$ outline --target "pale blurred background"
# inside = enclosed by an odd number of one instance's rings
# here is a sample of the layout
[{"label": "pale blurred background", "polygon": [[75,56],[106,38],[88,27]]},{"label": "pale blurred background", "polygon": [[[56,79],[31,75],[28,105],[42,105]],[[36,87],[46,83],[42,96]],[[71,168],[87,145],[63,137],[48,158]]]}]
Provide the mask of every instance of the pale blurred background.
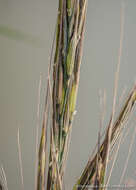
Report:
[{"label": "pale blurred background", "polygon": [[[45,93],[47,70],[55,26],[57,11],[58,1],[50,0],[0,0],[0,130],[0,164],[2,164],[6,172],[9,190],[17,190],[21,189],[21,182],[19,170],[19,166],[17,146],[17,134],[18,126],[20,129],[20,137],[22,153],[24,179],[25,189],[34,190],[35,143],[37,118],[37,110],[38,88],[40,73],[43,75],[41,98],[41,114],[40,119],[42,123],[43,104],[45,97]],[[121,0],[89,0],[88,5],[87,17],[84,46],[84,51],[81,69],[81,73],[79,91],[77,105],[77,114],[74,121],[66,174],[65,179],[65,186],[67,190],[71,189],[76,180],[80,175],[97,140],[97,135],[99,127],[100,118],[99,99],[99,89],[106,90],[107,97],[106,104],[106,114],[104,124],[108,123],[110,115],[113,95],[113,90],[114,76],[118,59],[118,53],[120,33],[120,16]],[[118,97],[127,85],[128,92],[133,85],[136,75],[136,36],[136,0],[124,0],[125,6],[125,22],[124,29],[123,52],[121,62],[121,66]],[[122,171],[126,156],[128,152],[128,145],[130,142],[131,134],[127,142],[121,149],[120,158],[117,166],[114,171],[112,179],[112,183],[117,184]],[[134,146],[130,162],[124,179],[131,178],[135,179],[135,164],[136,160],[135,153],[136,150]]]}]

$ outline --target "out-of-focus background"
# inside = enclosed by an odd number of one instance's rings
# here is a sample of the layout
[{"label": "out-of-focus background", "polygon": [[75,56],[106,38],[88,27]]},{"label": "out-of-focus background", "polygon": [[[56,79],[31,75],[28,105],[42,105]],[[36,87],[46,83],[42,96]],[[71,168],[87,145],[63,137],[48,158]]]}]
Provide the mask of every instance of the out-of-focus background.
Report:
[{"label": "out-of-focus background", "polygon": [[[25,189],[34,189],[35,144],[37,117],[37,110],[38,88],[40,74],[42,74],[42,84],[40,110],[40,121],[42,122],[43,107],[45,96],[46,81],[47,75],[47,70],[55,26],[56,21],[58,1],[48,0],[0,0],[0,162],[3,166],[7,176],[8,186],[10,190],[17,190],[21,189],[21,182],[19,170],[19,165],[17,145],[17,131],[20,127],[20,139],[22,154],[23,168]],[[106,100],[106,112],[104,126],[108,123],[110,115],[113,96],[113,90],[114,76],[118,59],[118,54],[120,35],[120,18],[121,0],[89,0],[88,5],[86,28],[85,32],[84,51],[81,69],[81,73],[79,91],[77,105],[77,114],[74,121],[69,154],[65,180],[65,185],[66,189],[70,189],[80,175],[86,163],[93,148],[97,141],[100,119],[99,90],[106,90],[107,97]],[[123,52],[121,63],[118,98],[126,85],[128,93],[134,83],[136,75],[136,37],[136,0],[124,0],[125,8],[125,22],[124,29]],[[126,157],[128,153],[128,146],[132,137],[131,133],[120,150],[120,155],[114,170],[111,183],[117,184],[121,175]],[[124,180],[132,177],[135,181],[135,163],[136,159],[135,154],[135,148],[134,148]]]}]

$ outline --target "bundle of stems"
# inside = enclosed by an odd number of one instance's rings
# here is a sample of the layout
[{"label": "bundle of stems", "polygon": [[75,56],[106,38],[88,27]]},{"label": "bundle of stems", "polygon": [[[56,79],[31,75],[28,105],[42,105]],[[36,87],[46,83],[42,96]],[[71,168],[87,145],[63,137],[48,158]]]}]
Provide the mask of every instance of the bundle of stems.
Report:
[{"label": "bundle of stems", "polygon": [[60,0],[59,3],[58,16],[57,25],[56,48],[54,61],[53,76],[53,90],[52,94],[53,110],[53,120],[51,134],[50,156],[49,159],[49,169],[48,174],[47,189],[62,189],[63,179],[68,149],[68,141],[72,124],[73,116],[74,116],[76,100],[77,92],[79,81],[79,73],[81,61],[82,53],[82,48],[84,28],[86,8],[86,0]]},{"label": "bundle of stems", "polygon": [[[68,150],[69,140],[72,123],[75,111],[76,100],[79,81],[81,59],[82,57],[82,51],[84,31],[86,14],[87,0],[59,0],[58,16],[57,20],[56,39],[56,46],[54,59],[53,70],[53,83],[52,88],[50,92],[52,93],[51,97],[52,107],[52,121],[50,133],[50,149],[48,169],[47,186],[47,190],[58,190],[62,189],[63,184],[63,180],[66,162]],[[46,169],[45,165],[47,156],[46,151],[47,123],[44,118],[43,127],[40,146],[39,153],[38,177],[37,186],[37,190],[45,189],[45,177]],[[46,120],[47,121],[48,115],[47,109],[45,109]],[[48,86],[48,95],[49,97],[49,84]],[[47,100],[46,105],[47,107]]]}]

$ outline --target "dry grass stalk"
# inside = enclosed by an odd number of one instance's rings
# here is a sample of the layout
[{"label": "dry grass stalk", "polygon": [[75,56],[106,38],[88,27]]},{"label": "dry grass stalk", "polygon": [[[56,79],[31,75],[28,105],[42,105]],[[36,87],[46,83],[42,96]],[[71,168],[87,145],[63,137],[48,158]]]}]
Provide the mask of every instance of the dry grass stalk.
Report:
[{"label": "dry grass stalk", "polygon": [[[47,155],[48,157],[47,150],[47,131],[49,115],[49,111],[50,95],[50,85],[49,78],[48,76],[47,87],[46,97],[45,104],[44,117],[43,121],[41,137],[39,149],[38,162],[38,168],[37,185],[37,190],[44,190],[46,186],[45,181],[46,181],[45,172],[46,174],[46,169]],[[50,72],[50,67],[51,63],[49,66],[49,71],[48,75]]]},{"label": "dry grass stalk", "polygon": [[2,165],[0,168],[0,190],[8,190],[7,178],[6,177],[5,171]]},{"label": "dry grass stalk", "polygon": [[38,155],[38,142],[39,132],[40,118],[40,103],[41,89],[42,76],[40,75],[39,85],[38,92],[38,98],[37,113],[37,119],[36,134],[36,148],[35,146],[36,150],[36,158],[35,163],[36,161],[35,168],[35,190],[37,189],[37,169]]},{"label": "dry grass stalk", "polygon": [[[50,115],[49,117],[50,109],[50,104],[52,104],[51,89],[51,81],[50,76],[52,67],[52,63],[53,51],[55,39],[55,33],[54,36],[51,50],[50,61],[48,69],[47,87],[45,102],[44,114],[43,121],[41,137],[40,142],[38,158],[38,165],[37,180],[35,181],[36,185],[35,184],[35,189],[40,190],[44,190],[46,187],[46,178],[45,173],[46,175],[46,169],[47,161],[48,154],[47,153],[47,136],[48,122]],[[41,81],[41,76],[40,79],[39,85],[38,102],[37,117],[39,120],[39,113],[40,99]],[[38,137],[38,125],[37,123],[36,140],[36,153],[37,155]],[[56,33],[56,30],[55,31]],[[36,163],[37,165],[37,162]]]},{"label": "dry grass stalk", "polygon": [[136,133],[136,128],[135,126],[134,130],[130,144],[128,152],[128,157],[127,155],[126,161],[124,165],[124,167],[119,183],[120,186],[122,182],[125,175],[126,170],[128,166],[128,162],[132,151],[132,147],[135,139]]},{"label": "dry grass stalk", "polygon": [[18,150],[19,158],[20,172],[21,178],[22,190],[24,190],[24,183],[23,170],[22,158],[21,151],[20,138],[19,127],[18,130],[17,138],[18,142]]}]

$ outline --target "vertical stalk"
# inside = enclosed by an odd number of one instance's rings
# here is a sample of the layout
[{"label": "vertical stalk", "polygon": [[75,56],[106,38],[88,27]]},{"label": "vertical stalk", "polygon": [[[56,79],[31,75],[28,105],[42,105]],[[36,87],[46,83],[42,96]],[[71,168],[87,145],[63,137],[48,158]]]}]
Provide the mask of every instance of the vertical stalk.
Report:
[{"label": "vertical stalk", "polygon": [[87,0],[59,0],[59,5],[57,22],[56,43],[56,48],[54,60],[53,75],[53,91],[52,95],[53,105],[53,120],[52,124],[50,150],[49,165],[47,185],[47,190],[56,189],[62,189],[63,178],[64,174],[64,168],[65,168],[68,149],[68,141],[74,115],[77,96],[78,85],[79,83],[80,67],[82,55],[82,47],[83,43],[84,29],[86,10],[86,6]]}]

